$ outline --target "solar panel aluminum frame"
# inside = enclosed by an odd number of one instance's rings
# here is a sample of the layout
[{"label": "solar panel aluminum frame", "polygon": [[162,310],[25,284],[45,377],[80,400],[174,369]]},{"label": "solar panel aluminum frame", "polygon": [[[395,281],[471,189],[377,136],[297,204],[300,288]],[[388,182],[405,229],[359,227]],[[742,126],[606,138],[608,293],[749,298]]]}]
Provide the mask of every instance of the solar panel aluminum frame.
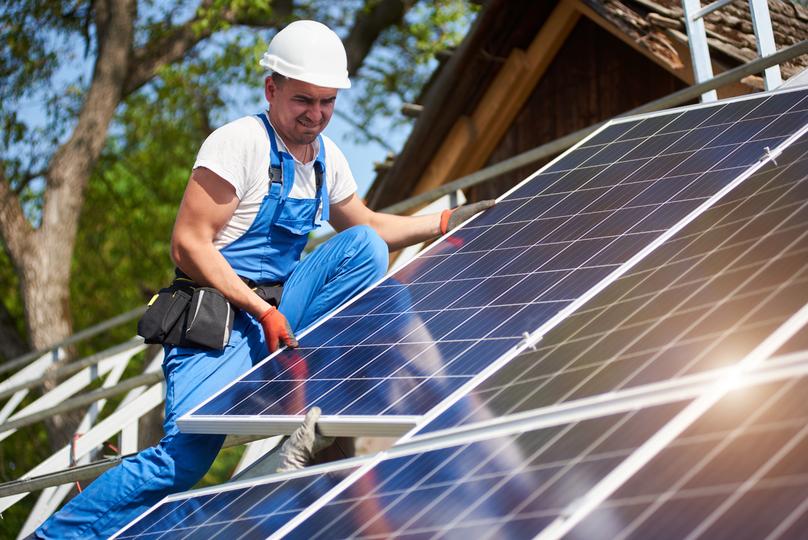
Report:
[{"label": "solar panel aluminum frame", "polygon": [[[737,177],[645,247],[531,333],[450,395],[424,416],[361,416],[323,415],[317,423],[324,434],[338,436],[402,436],[407,441],[422,426],[465,395],[527,348],[534,347],[546,332],[557,325],[586,302],[636,265],[645,257],[695,219],[767,163],[775,159],[781,151],[808,130],[805,126],[766,154]],[[188,433],[255,434],[274,435],[291,433],[302,421],[303,415],[281,416],[260,415],[237,417],[195,415],[195,412],[236,384],[237,379],[178,419],[178,425],[181,431]],[[497,199],[503,199],[606,129],[613,125],[693,110],[791,92],[805,91],[799,87],[784,91],[759,93],[721,101],[614,119],[608,122],[564,153],[558,156]],[[342,312],[388,278],[389,274],[371,286],[300,335],[301,340],[331,317]],[[245,374],[251,373],[273,358],[273,353]],[[436,241],[418,255],[427,253],[441,242]],[[476,215],[462,225],[472,222]]]}]

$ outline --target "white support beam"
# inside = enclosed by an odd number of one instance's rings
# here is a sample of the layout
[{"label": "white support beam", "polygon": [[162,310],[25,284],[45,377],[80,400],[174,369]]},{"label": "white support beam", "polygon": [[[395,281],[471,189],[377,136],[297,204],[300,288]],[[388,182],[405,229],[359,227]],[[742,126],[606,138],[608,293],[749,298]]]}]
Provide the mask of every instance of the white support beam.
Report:
[{"label": "white support beam", "polygon": [[[17,386],[18,384],[31,379],[42,376],[49,366],[57,362],[64,357],[64,352],[62,349],[46,352],[39,358],[4,381],[0,382],[0,391]],[[13,414],[17,407],[27,395],[29,391],[28,389],[21,389],[12,395],[0,411],[0,422],[4,422]]]},{"label": "white support beam", "polygon": [[[703,17],[695,16],[702,11],[700,0],[682,0],[683,7],[685,15],[684,20],[688,37],[695,81],[697,85],[713,78],[713,74]],[[711,102],[717,100],[717,94],[714,89],[701,94],[701,102]]]},{"label": "white support beam", "polygon": [[[9,418],[0,418],[0,421],[13,420],[35,413],[53,406],[76,394],[85,388],[98,377],[107,373],[116,366],[122,371],[132,356],[144,348],[144,345],[137,345],[130,349],[123,351],[100,362],[93,374],[92,368],[96,366],[88,367],[63,382]],[[11,430],[0,433],[0,442],[17,431],[17,430]],[[23,394],[21,400],[29,390],[21,390],[8,401],[13,400],[17,394]],[[30,380],[30,373],[27,373],[22,380]],[[23,369],[18,375],[22,374]],[[86,430],[86,426],[82,429]]]},{"label": "white support beam", "polygon": [[[159,383],[152,386],[145,392],[117,411],[102,421],[78,440],[76,444],[76,457],[81,457],[91,452],[104,441],[118,432],[135,417],[141,416],[160,404],[164,398],[164,383]],[[28,478],[64,469],[70,458],[70,446],[68,445],[59,450],[44,461],[23,475],[22,478]],[[11,496],[0,498],[0,513],[27,495],[25,493]]]},{"label": "white support beam", "polygon": [[[753,28],[755,33],[759,56],[764,57],[769,56],[777,52],[768,5],[767,0],[749,0]],[[764,84],[767,91],[774,90],[782,85],[782,79],[779,65],[774,65],[764,70]]]}]

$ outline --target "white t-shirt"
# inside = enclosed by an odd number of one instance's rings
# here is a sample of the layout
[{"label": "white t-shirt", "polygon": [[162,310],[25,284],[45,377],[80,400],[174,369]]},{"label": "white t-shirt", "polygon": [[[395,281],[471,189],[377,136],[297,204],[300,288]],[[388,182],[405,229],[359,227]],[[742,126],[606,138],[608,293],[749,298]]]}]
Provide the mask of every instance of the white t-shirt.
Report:
[{"label": "white t-shirt", "polygon": [[[229,222],[217,234],[213,245],[220,249],[242,236],[251,226],[267,193],[269,183],[270,145],[268,135],[261,120],[255,116],[245,116],[222,126],[209,135],[198,152],[194,167],[204,167],[212,171],[232,185],[240,202]],[[357,186],[345,156],[331,139],[323,135],[322,139],[325,145],[326,184],[329,202],[333,204],[339,203],[355,193]],[[314,160],[304,164],[295,159],[295,175],[294,184],[289,196],[293,198],[316,198],[316,180],[314,170]],[[279,152],[289,150],[276,131],[276,139]],[[314,156],[319,152],[319,141],[314,141]]]}]

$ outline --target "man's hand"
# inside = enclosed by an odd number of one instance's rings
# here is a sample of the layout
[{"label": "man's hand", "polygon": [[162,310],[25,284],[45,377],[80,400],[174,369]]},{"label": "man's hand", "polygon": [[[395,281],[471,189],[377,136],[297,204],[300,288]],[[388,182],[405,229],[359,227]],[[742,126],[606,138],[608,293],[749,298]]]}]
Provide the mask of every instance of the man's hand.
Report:
[{"label": "man's hand", "polygon": [[445,234],[478,213],[494,206],[496,201],[492,199],[482,201],[457,207],[453,209],[444,210],[441,214],[440,225],[441,234]]},{"label": "man's hand", "polygon": [[297,347],[298,343],[286,318],[273,306],[263,313],[258,319],[262,326],[270,354],[274,352],[279,348],[281,342],[288,347],[293,348]]},{"label": "man's hand", "polygon": [[307,466],[312,460],[315,454],[331,445],[334,441],[334,437],[326,437],[317,432],[316,423],[319,418],[321,411],[318,407],[312,407],[306,414],[302,425],[296,429],[288,439],[284,442],[279,451],[281,463],[275,472],[287,472],[297,470]]}]

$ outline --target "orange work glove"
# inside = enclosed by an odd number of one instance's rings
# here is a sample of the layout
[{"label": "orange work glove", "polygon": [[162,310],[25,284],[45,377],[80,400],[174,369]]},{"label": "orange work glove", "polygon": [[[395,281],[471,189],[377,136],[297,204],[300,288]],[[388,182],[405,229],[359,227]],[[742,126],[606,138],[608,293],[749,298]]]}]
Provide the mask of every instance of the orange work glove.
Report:
[{"label": "orange work glove", "polygon": [[478,213],[494,206],[496,201],[494,200],[485,200],[478,202],[460,206],[453,209],[446,209],[441,213],[440,226],[441,234],[445,234]]},{"label": "orange work glove", "polygon": [[269,352],[272,353],[278,350],[281,340],[288,348],[294,348],[299,345],[286,318],[273,306],[270,306],[258,319],[263,329]]}]

